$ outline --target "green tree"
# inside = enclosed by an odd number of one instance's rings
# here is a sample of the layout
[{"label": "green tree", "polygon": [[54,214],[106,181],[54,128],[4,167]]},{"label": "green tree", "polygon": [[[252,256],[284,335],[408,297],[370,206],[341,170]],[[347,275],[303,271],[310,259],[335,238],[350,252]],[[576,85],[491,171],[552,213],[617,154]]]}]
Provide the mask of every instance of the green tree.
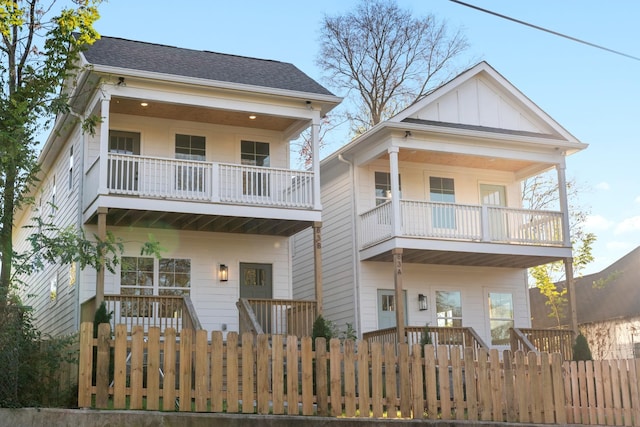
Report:
[{"label": "green tree", "polygon": [[575,342],[573,346],[573,361],[585,361],[592,360],[592,354],[589,347],[588,342],[585,336],[581,332],[576,338]]},{"label": "green tree", "polygon": [[5,306],[10,291],[14,253],[12,239],[15,212],[29,202],[25,195],[28,188],[36,181],[38,146],[35,135],[49,123],[56,114],[69,111],[69,91],[61,89],[64,82],[72,82],[79,54],[83,46],[93,43],[99,36],[92,24],[99,18],[98,7],[100,0],[75,0],[68,6],[56,12],[54,0],[48,3],[37,0],[0,0],[0,104],[0,252],[0,308]]},{"label": "green tree", "polygon": [[359,134],[380,122],[392,116],[407,106],[423,98],[436,86],[449,78],[457,71],[455,61],[469,46],[461,30],[450,32],[445,22],[430,14],[423,17],[414,17],[409,10],[401,9],[394,0],[361,0],[353,11],[337,16],[325,16],[321,24],[319,53],[316,62],[324,70],[328,86],[346,91],[354,106],[353,111],[347,113],[353,133]]}]

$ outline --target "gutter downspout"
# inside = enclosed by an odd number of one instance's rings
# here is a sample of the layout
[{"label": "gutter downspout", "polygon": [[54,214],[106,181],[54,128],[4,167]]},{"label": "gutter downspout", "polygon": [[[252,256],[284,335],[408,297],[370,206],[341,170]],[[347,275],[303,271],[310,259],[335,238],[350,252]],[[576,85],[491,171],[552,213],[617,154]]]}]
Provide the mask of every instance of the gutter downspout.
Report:
[{"label": "gutter downspout", "polygon": [[357,332],[358,338],[362,338],[362,333],[360,313],[360,284],[359,280],[360,274],[360,265],[358,257],[358,249],[357,233],[356,229],[357,225],[356,216],[356,195],[355,170],[352,162],[345,159],[341,152],[337,157],[339,161],[349,165],[349,173],[352,187],[351,196],[352,198],[351,203],[352,207],[351,220],[351,228],[352,232],[351,239],[353,255],[352,256],[352,269],[354,277],[354,286],[353,290],[354,294],[354,304],[355,328]]}]

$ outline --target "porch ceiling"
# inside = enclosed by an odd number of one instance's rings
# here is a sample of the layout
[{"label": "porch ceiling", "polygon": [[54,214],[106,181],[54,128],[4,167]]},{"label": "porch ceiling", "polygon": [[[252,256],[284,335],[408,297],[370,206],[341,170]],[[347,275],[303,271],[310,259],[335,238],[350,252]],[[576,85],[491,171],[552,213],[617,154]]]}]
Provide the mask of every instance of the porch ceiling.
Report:
[{"label": "porch ceiling", "polygon": [[[400,149],[398,156],[399,161],[404,162],[424,163],[482,169],[489,169],[499,171],[515,172],[532,166],[534,162],[488,157],[474,156],[470,155],[453,153],[446,153],[434,151]],[[389,161],[389,156],[386,152],[381,158]]]},{"label": "porch ceiling", "polygon": [[[114,226],[152,228],[192,231],[232,233],[279,236],[289,237],[313,225],[308,221],[302,221],[215,215],[150,211],[144,211],[132,209],[126,209],[110,208],[107,215],[107,226]],[[87,223],[97,224],[97,215],[93,215]]]},{"label": "porch ceiling", "polygon": [[[442,251],[434,250],[403,249],[402,257],[403,263],[450,265],[490,267],[519,268],[527,268],[544,264],[561,259],[557,257],[547,256],[524,255],[502,254],[494,254],[474,252]],[[393,262],[393,255],[390,250],[369,258],[365,261]]]},{"label": "porch ceiling", "polygon": [[114,113],[168,119],[192,121],[206,123],[262,129],[276,131],[283,131],[289,128],[296,121],[290,118],[264,115],[256,115],[255,119],[249,119],[250,112],[243,112],[211,109],[192,106],[157,102],[149,102],[148,106],[144,107],[139,104],[144,100],[113,97],[110,103],[110,113]]}]

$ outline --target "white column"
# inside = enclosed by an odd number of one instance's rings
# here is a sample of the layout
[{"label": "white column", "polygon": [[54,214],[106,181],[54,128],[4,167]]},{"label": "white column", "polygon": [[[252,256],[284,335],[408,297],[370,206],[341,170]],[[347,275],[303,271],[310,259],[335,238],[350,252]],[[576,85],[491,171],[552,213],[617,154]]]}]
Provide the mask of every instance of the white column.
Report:
[{"label": "white column", "polygon": [[107,94],[100,102],[100,114],[102,121],[100,125],[100,142],[99,175],[98,194],[107,194],[107,180],[108,162],[109,140],[109,117],[110,95]]},{"label": "white column", "polygon": [[314,210],[322,210],[321,202],[320,171],[320,143],[319,139],[320,115],[319,111],[314,111],[312,122],[311,136],[312,150],[312,161],[313,183]]},{"label": "white column", "polygon": [[558,185],[560,208],[563,215],[562,231],[563,233],[563,244],[567,247],[571,246],[570,226],[569,215],[569,210],[567,189],[565,160],[563,156],[561,163],[557,163],[556,167],[558,178]]},{"label": "white column", "polygon": [[390,161],[390,174],[391,192],[392,196],[391,200],[392,214],[392,227],[394,236],[399,236],[401,233],[401,214],[400,193],[399,170],[398,158],[399,148],[397,147],[390,147],[388,150]]}]

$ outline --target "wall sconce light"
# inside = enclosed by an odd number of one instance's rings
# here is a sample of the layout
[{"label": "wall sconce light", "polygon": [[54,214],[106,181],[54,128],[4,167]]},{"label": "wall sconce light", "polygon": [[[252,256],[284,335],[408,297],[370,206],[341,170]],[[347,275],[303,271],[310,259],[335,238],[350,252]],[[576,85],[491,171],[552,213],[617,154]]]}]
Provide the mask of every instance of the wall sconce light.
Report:
[{"label": "wall sconce light", "polygon": [[407,138],[412,136],[412,132],[408,130],[405,131],[405,136],[403,137]]},{"label": "wall sconce light", "polygon": [[427,298],[425,295],[421,294],[419,294],[418,297],[418,307],[420,311],[424,311],[428,309],[427,302]]},{"label": "wall sconce light", "polygon": [[228,281],[228,266],[224,264],[220,264],[219,267],[219,279],[221,282],[225,282]]}]

